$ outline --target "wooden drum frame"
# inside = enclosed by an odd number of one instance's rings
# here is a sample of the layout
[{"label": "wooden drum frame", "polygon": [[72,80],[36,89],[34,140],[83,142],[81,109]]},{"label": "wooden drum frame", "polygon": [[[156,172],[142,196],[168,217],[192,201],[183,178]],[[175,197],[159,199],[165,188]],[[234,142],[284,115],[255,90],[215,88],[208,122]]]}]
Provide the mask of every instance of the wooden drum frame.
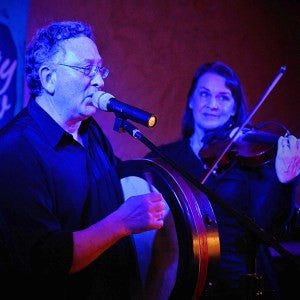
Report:
[{"label": "wooden drum frame", "polygon": [[[176,270],[174,276],[174,281],[169,294],[156,298],[165,299],[198,299],[214,276],[215,268],[219,260],[220,252],[219,238],[216,219],[210,203],[206,195],[185,179],[169,165],[160,159],[136,159],[122,162],[118,172],[120,176],[125,199],[133,195],[148,193],[151,189],[148,182],[145,179],[145,172],[150,173],[152,180],[152,188],[160,192],[165,200],[173,217],[177,237],[176,241],[176,245],[178,256]],[[137,255],[142,281],[145,282],[150,267],[152,254],[152,243],[158,231],[149,231],[144,233],[133,235],[133,239],[136,245]],[[148,300],[152,297],[144,297]]]}]

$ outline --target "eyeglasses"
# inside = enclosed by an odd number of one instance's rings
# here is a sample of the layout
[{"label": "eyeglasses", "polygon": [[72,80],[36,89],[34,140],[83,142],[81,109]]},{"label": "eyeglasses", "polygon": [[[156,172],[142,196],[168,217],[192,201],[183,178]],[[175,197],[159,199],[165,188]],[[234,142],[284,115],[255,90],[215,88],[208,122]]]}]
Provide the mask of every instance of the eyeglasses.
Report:
[{"label": "eyeglasses", "polygon": [[[219,103],[224,103],[229,102],[234,98],[229,94],[225,93],[221,93],[214,96]],[[210,92],[201,90],[199,94],[200,98],[204,100],[205,101],[210,101],[213,96]]]},{"label": "eyeglasses", "polygon": [[105,67],[100,67],[96,65],[88,65],[83,67],[75,66],[64,64],[58,64],[64,66],[69,67],[82,73],[86,76],[93,78],[98,72],[102,78],[103,79],[107,78],[107,77],[109,74],[109,69]]}]

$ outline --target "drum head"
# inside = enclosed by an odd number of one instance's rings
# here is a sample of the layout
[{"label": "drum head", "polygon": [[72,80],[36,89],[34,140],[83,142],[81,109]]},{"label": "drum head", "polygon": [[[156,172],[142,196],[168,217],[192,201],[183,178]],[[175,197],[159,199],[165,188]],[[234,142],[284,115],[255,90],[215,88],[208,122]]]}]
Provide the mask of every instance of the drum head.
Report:
[{"label": "drum head", "polygon": [[209,201],[205,195],[185,179],[176,171],[166,163],[159,159],[139,159],[122,162],[119,171],[125,200],[131,196],[143,194],[155,190],[161,193],[167,204],[168,209],[163,228],[133,235],[133,239],[137,250],[137,256],[141,278],[147,299],[196,299],[201,296],[205,286],[213,276],[215,267],[218,262],[220,253],[219,238],[216,219]]}]

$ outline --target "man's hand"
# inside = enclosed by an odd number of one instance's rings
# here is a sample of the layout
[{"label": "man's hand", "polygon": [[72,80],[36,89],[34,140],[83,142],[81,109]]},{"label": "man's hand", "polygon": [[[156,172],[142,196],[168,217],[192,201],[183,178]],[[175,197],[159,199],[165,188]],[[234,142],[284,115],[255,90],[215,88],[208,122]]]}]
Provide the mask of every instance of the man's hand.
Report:
[{"label": "man's hand", "polygon": [[124,228],[127,234],[140,233],[149,230],[158,229],[163,226],[163,220],[165,216],[166,212],[166,205],[161,194],[156,192],[145,194],[143,195],[133,196],[127,199],[117,211],[119,216],[122,221]]}]

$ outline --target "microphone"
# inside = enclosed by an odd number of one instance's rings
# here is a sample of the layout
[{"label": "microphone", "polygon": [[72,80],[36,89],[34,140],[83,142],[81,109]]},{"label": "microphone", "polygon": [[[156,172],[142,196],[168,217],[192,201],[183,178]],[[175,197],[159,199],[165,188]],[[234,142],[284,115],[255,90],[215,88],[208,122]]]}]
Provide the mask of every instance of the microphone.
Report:
[{"label": "microphone", "polygon": [[153,114],[127,104],[120,101],[116,100],[114,96],[108,93],[101,91],[97,91],[99,92],[94,93],[92,97],[92,101],[93,105],[101,110],[105,111],[114,112],[118,116],[122,118],[129,119],[133,121],[141,124],[147,127],[151,128],[155,126],[157,122],[157,117]]}]

